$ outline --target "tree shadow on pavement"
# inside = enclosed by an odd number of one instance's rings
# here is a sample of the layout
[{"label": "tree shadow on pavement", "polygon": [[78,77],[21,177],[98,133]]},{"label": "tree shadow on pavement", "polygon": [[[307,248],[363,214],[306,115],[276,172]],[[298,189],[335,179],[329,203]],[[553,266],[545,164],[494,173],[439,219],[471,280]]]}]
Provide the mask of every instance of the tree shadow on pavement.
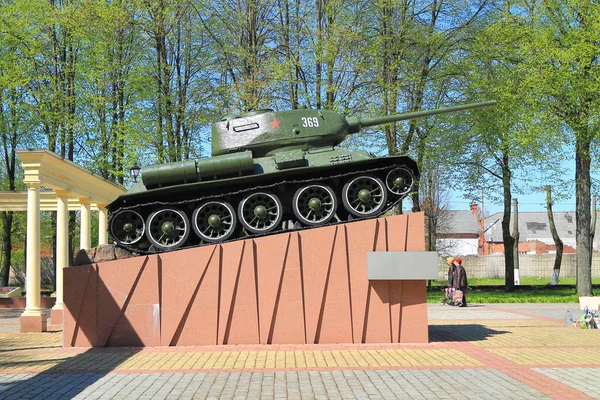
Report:
[{"label": "tree shadow on pavement", "polygon": [[466,342],[483,341],[493,336],[510,333],[511,332],[492,329],[484,325],[476,324],[458,324],[454,325],[429,325],[429,343],[442,342]]},{"label": "tree shadow on pavement", "polygon": [[[59,344],[47,344],[40,346],[23,347],[4,352],[0,355],[0,399],[71,399],[118,367],[141,350],[141,348],[93,348],[85,350],[72,349],[66,350]],[[2,347],[3,339],[11,335],[0,335],[0,347]]]},{"label": "tree shadow on pavement", "polygon": [[[118,299],[114,298],[109,285],[102,280],[98,265],[89,265],[65,268],[65,303],[63,333],[17,333],[0,338],[0,376],[0,399],[71,399],[115,370],[141,350],[144,343],[140,334],[132,325],[130,317],[140,313],[138,308],[127,314],[131,299],[136,293],[137,286],[146,264],[146,257],[128,291]],[[110,379],[106,379],[106,386],[114,386]],[[159,308],[152,304],[146,307],[152,309]],[[131,347],[103,347],[105,346],[133,346]],[[109,391],[111,387],[104,387],[105,391]]]}]

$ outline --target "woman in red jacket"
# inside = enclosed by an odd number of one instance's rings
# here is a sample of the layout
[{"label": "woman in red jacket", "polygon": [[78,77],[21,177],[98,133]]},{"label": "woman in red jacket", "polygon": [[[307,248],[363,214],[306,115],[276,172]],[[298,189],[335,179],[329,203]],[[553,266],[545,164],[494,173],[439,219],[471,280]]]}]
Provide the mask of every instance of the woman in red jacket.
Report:
[{"label": "woman in red jacket", "polygon": [[462,264],[462,259],[457,257],[454,261],[455,269],[452,281],[452,288],[462,290],[463,296],[461,307],[466,307],[467,305],[466,296],[466,292],[468,285],[467,275],[465,270]]}]

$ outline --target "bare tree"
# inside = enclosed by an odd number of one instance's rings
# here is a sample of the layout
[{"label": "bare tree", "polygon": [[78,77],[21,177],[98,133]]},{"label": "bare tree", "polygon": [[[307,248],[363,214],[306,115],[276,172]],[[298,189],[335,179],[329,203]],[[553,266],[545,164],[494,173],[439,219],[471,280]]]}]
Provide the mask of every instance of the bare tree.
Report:
[{"label": "bare tree", "polygon": [[558,234],[555,223],[553,215],[552,206],[553,204],[551,191],[551,187],[549,184],[546,188],[546,197],[547,213],[549,221],[551,233],[555,244],[556,250],[553,272],[552,271],[551,285],[557,285],[559,280],[560,268],[562,263],[563,247],[563,243],[561,239]]},{"label": "bare tree", "polygon": [[426,250],[431,251],[437,251],[441,254],[448,254],[453,253],[454,245],[447,241],[438,241],[438,232],[448,232],[450,228],[449,200],[450,192],[448,187],[443,182],[442,174],[439,167],[435,166],[434,162],[430,159],[424,173],[421,177],[421,181],[423,190],[419,193],[421,198],[420,203],[425,215],[426,223],[425,240]]}]

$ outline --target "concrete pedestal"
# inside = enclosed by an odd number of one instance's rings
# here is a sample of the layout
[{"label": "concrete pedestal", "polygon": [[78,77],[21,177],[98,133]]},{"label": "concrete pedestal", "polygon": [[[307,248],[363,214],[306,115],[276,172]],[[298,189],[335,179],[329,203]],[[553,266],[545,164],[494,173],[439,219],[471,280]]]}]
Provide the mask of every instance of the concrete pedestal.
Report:
[{"label": "concrete pedestal", "polygon": [[64,310],[60,309],[52,309],[51,312],[50,317],[50,321],[52,325],[61,325],[63,322],[63,316]]},{"label": "concrete pedestal", "polygon": [[428,341],[426,281],[369,281],[367,274],[367,253],[371,251],[424,251],[424,218],[422,212],[303,230],[285,232],[280,234],[83,266],[69,267],[64,270],[64,345],[81,347],[100,346],[176,346],[238,344],[409,343],[424,343]]},{"label": "concrete pedestal", "polygon": [[22,333],[43,332],[47,331],[47,323],[46,318],[42,315],[33,316],[29,316],[21,315],[20,318],[20,332]]}]

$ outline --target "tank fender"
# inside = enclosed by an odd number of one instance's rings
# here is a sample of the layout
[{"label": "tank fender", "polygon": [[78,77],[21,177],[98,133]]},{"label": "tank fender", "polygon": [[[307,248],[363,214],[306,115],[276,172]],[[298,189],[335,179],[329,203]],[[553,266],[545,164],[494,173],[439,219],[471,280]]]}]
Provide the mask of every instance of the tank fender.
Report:
[{"label": "tank fender", "polygon": [[241,175],[245,172],[249,172],[254,170],[254,165],[253,156],[251,151],[242,151],[244,152],[233,153],[197,160],[198,170],[198,174],[202,180],[211,180],[220,177]]},{"label": "tank fender", "polygon": [[182,183],[190,183],[197,182],[198,178],[196,162],[195,160],[188,160],[184,161],[164,164],[156,164],[143,168],[142,173],[142,182],[146,188],[167,186]]},{"label": "tank fender", "polygon": [[197,160],[189,160],[164,164],[158,164],[146,167],[142,171],[142,182],[146,188],[150,188],[167,186],[211,180],[223,177],[241,175],[246,172],[250,172],[254,170],[253,156],[251,151],[243,151],[245,152],[234,153]]}]

